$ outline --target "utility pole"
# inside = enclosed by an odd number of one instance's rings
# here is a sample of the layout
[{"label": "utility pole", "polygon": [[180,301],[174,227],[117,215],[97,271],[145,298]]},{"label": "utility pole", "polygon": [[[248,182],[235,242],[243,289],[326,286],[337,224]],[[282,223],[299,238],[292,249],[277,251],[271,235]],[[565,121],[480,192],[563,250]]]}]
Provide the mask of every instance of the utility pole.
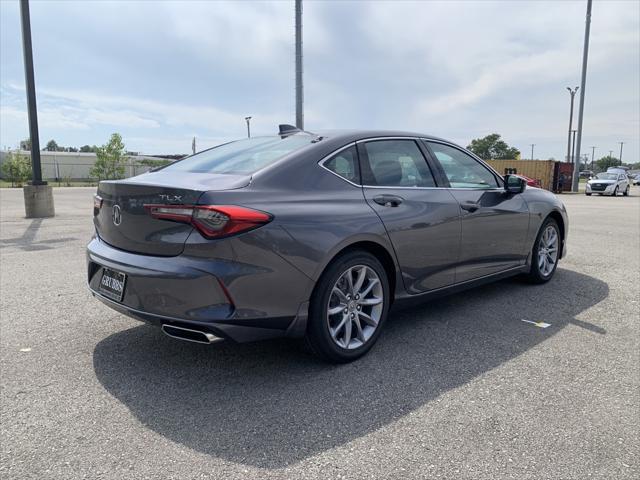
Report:
[{"label": "utility pole", "polygon": [[622,156],[623,144],[626,142],[618,142],[620,145],[620,152],[619,157],[620,163],[622,166]]},{"label": "utility pole", "polygon": [[28,118],[31,148],[30,154],[32,167],[32,181],[23,188],[25,204],[26,218],[38,218],[51,217],[55,215],[52,187],[42,180],[42,175],[39,140],[33,59],[29,4],[28,0],[20,0],[22,38],[28,113]]},{"label": "utility pole", "polygon": [[250,116],[246,116],[245,119],[247,126],[247,134],[248,138],[251,138],[250,127],[250,120],[253,118]]},{"label": "utility pole", "polygon": [[613,150],[610,150],[609,153],[609,158],[614,158],[612,156]]},{"label": "utility pole", "polygon": [[535,144],[530,144],[531,148],[531,160],[535,159],[534,158],[534,155],[533,155]]},{"label": "utility pole", "polygon": [[596,146],[592,146],[592,157],[591,168],[592,172],[594,168],[594,162],[595,148],[597,148]]},{"label": "utility pole", "polygon": [[303,95],[303,67],[302,44],[302,0],[295,0],[295,53],[296,75],[296,127],[301,130],[304,130]]},{"label": "utility pole", "polygon": [[[577,149],[576,153],[578,157],[580,156],[584,111],[584,104],[586,80],[586,76],[588,57],[589,41],[592,5],[592,0],[587,0],[587,7],[585,23],[585,29],[582,66],[581,85],[578,119]],[[574,169],[572,187],[572,191],[577,192],[579,188],[579,172]]]},{"label": "utility pole", "polygon": [[577,130],[573,130],[571,131],[572,137],[572,145],[570,163],[574,164],[575,166],[576,160],[576,154],[575,150],[576,144],[576,134]]},{"label": "utility pole", "polygon": [[567,157],[566,162],[572,162],[571,155],[571,144],[572,126],[572,122],[574,106],[574,97],[579,88],[577,85],[573,91],[570,87],[566,87],[569,92],[571,97],[570,104],[570,116],[569,123],[568,140],[567,153]]}]

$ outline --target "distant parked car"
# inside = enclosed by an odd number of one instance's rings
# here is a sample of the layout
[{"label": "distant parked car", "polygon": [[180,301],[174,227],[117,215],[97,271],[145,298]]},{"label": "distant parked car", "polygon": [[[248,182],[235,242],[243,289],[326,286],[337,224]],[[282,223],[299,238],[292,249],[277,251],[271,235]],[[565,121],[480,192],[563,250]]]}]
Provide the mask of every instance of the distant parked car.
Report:
[{"label": "distant parked car", "polygon": [[594,174],[594,172],[590,170],[580,171],[579,174],[580,178],[591,178]]},{"label": "distant parked car", "polygon": [[632,181],[633,185],[640,185],[640,174],[637,174],[632,177],[633,179]]},{"label": "distant parked car", "polygon": [[626,173],[618,173],[607,172],[597,174],[595,178],[590,179],[587,183],[585,193],[589,197],[593,192],[602,195],[608,195],[617,196],[621,191],[624,196],[628,196],[630,187],[628,178]]},{"label": "distant parked car", "polygon": [[540,182],[531,178],[521,174],[519,174],[515,175],[521,178],[526,182],[528,186],[539,187],[540,187]]}]

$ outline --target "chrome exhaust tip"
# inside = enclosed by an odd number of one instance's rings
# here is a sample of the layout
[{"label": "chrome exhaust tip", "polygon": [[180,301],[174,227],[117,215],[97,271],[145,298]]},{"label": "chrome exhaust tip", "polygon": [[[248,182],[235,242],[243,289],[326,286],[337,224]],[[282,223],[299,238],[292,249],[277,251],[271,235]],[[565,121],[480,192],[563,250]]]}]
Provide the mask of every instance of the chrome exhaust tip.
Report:
[{"label": "chrome exhaust tip", "polygon": [[208,332],[180,327],[175,326],[173,325],[163,324],[161,328],[166,335],[172,338],[204,344],[212,344],[223,340],[223,338],[214,335]]}]

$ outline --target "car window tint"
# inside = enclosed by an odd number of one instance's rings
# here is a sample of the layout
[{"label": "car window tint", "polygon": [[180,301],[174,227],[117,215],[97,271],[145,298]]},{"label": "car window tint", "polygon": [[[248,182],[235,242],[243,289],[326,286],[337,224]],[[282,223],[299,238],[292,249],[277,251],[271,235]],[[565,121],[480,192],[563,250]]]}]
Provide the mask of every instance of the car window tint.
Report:
[{"label": "car window tint", "polygon": [[322,164],[328,169],[340,176],[354,183],[360,184],[359,171],[357,157],[357,151],[355,145],[339,152]]},{"label": "car window tint", "polygon": [[499,186],[493,173],[472,157],[455,148],[443,144],[428,142],[435,155],[442,167],[447,177],[452,188],[495,188]]},{"label": "car window tint", "polygon": [[435,187],[435,181],[425,159],[414,140],[381,140],[368,142],[363,145],[366,155],[365,163],[363,167],[363,179],[365,184],[379,186],[426,187]]}]

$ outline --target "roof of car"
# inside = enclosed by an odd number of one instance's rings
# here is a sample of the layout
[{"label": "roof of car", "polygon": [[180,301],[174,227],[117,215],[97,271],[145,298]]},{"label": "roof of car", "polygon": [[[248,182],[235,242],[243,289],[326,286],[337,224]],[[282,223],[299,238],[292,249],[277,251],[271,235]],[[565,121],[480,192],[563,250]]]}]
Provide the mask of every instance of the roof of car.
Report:
[{"label": "roof of car", "polygon": [[311,132],[317,135],[328,138],[346,140],[346,141],[380,137],[416,137],[447,142],[449,142],[448,140],[422,133],[397,130],[376,130],[372,129],[368,130],[346,129],[341,129],[337,130],[320,130]]}]

